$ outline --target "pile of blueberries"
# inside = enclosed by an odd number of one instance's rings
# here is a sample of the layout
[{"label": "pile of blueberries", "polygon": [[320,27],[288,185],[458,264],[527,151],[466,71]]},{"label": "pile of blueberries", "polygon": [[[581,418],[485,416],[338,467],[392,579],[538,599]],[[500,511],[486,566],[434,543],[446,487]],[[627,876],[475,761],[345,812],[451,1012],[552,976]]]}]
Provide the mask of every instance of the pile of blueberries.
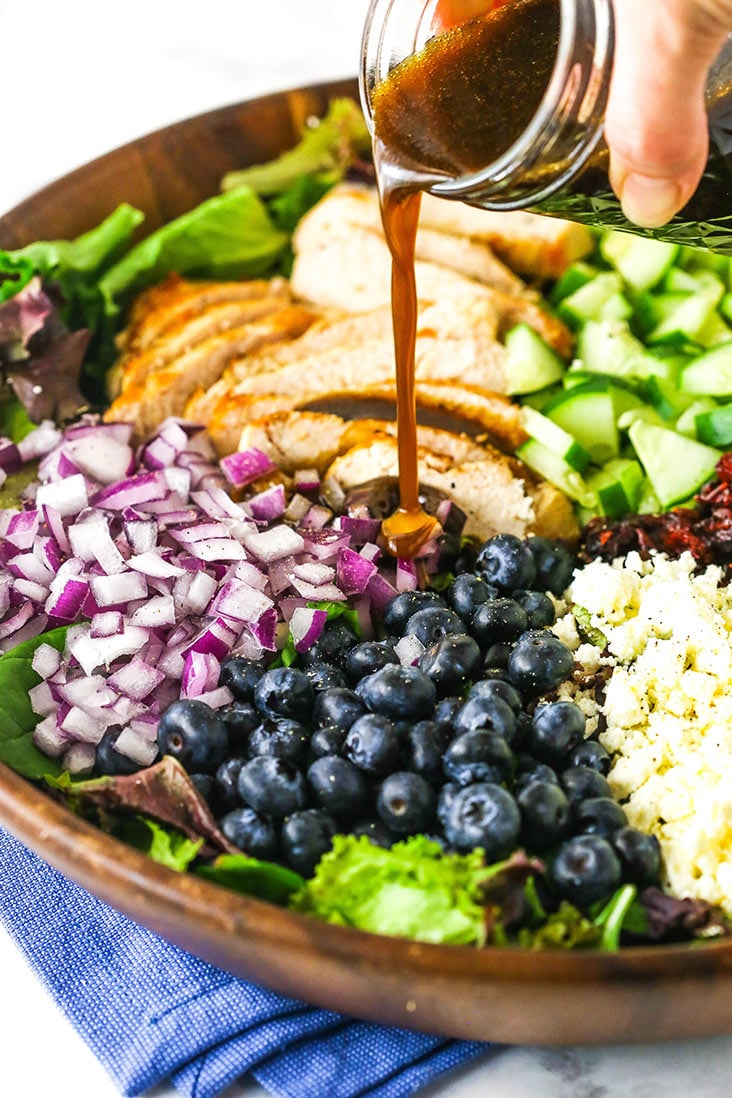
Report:
[{"label": "pile of blueberries", "polygon": [[[628,881],[644,887],[657,881],[661,862],[657,840],[630,827],[606,780],[611,758],[596,739],[585,739],[585,716],[572,701],[545,700],[573,671],[573,654],[551,631],[556,612],[547,592],[561,594],[571,578],[573,561],[561,544],[542,539],[499,535],[489,540],[444,592],[416,591],[396,595],[382,614],[382,640],[361,642],[341,617],[330,621],[318,641],[299,660],[300,667],[265,669],[261,664],[233,656],[222,664],[221,679],[235,697],[232,706],[217,712],[194,700],[176,701],[162,716],[157,737],[161,753],[177,757],[204,796],[228,839],[253,857],[280,862],[309,877],[337,833],[364,835],[383,847],[419,832],[433,837],[447,850],[465,852],[481,846],[489,863],[503,859],[520,847],[545,859],[552,894],[586,909]],[[425,647],[416,664],[403,666],[394,647],[401,638],[412,635]]]}]

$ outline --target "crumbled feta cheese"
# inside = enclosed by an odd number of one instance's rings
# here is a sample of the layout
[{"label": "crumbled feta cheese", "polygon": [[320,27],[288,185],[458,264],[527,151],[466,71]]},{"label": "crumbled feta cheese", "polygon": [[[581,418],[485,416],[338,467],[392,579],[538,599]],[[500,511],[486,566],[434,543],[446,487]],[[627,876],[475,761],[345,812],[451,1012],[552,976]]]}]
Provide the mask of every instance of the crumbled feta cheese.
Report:
[{"label": "crumbled feta cheese", "polygon": [[[623,561],[594,562],[576,573],[568,595],[571,603],[590,611],[592,625],[604,633],[614,668],[598,708],[607,723],[600,740],[615,757],[608,781],[623,804],[632,825],[657,835],[662,848],[667,887],[676,895],[697,897],[719,905],[732,915],[732,587],[722,586],[723,571],[715,566],[695,576],[695,562],[689,553],[674,561],[660,555],[643,560],[634,552]],[[588,658],[583,645],[574,652],[579,663]],[[571,627],[562,619],[562,637],[571,635]],[[581,691],[574,699],[583,706]]]}]

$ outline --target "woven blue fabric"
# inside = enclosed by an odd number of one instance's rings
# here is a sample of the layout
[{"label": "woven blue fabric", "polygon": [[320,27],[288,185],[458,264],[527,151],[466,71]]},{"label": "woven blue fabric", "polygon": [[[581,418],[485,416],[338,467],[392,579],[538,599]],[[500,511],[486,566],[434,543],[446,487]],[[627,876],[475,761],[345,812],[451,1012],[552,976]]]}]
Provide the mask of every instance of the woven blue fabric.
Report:
[{"label": "woven blue fabric", "polygon": [[112,910],[47,866],[4,831],[0,830],[0,917],[59,1006],[105,1067],[123,1094],[136,1096],[168,1077],[188,1098],[211,1098],[248,1071],[277,1098],[406,1098],[444,1072],[466,1063],[493,1046],[470,1042],[450,1041],[359,1022],[285,998],[234,977],[182,951]]}]

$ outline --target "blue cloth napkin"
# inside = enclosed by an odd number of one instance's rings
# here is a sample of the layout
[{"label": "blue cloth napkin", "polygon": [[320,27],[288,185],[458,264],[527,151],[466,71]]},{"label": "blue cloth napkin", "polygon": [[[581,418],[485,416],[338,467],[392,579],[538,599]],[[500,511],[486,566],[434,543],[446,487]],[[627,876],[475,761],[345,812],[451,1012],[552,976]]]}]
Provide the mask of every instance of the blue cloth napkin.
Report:
[{"label": "blue cloth napkin", "polygon": [[188,1098],[211,1098],[248,1072],[277,1098],[405,1098],[441,1075],[494,1047],[474,1042],[452,1041],[356,1021],[285,998],[234,977],[173,946],[108,907],[43,863],[7,833],[0,829],[0,918],[73,1026],[77,1029],[125,1095],[137,1095],[167,1078]]}]

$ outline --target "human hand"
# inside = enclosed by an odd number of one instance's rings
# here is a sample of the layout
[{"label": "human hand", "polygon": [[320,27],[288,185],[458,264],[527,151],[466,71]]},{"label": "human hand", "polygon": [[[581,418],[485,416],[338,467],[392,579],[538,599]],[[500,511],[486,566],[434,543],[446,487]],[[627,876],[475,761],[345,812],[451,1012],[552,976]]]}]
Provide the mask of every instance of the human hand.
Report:
[{"label": "human hand", "polygon": [[708,156],[708,132],[704,93],[709,68],[717,57],[732,26],[732,0],[613,0],[616,24],[616,48],[604,133],[610,150],[610,180],[628,219],[641,227],[657,227],[667,222],[691,197],[701,178]]}]

